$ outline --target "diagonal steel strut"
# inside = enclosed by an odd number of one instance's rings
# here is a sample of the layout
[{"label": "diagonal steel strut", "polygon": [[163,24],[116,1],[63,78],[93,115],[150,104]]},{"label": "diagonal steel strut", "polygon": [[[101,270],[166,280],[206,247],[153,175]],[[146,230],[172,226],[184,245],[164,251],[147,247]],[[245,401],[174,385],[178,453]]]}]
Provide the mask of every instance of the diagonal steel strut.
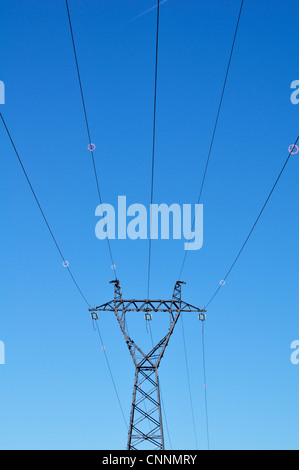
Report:
[{"label": "diagonal steel strut", "polygon": [[[118,280],[110,282],[114,285],[114,300],[90,310],[93,320],[99,320],[98,312],[114,312],[126,342],[135,366],[135,377],[127,450],[145,450],[149,449],[160,450],[165,450],[161,406],[160,389],[158,371],[160,364],[173,332],[182,312],[198,313],[200,320],[204,321],[206,310],[200,309],[182,301],[181,296],[181,287],[184,282],[178,281],[175,286],[171,300],[127,300],[123,298],[120,282]],[[168,332],[154,348],[147,354],[134,342],[127,331],[126,316],[127,312],[143,312],[148,315],[152,312],[168,312],[170,317],[170,326]]]}]

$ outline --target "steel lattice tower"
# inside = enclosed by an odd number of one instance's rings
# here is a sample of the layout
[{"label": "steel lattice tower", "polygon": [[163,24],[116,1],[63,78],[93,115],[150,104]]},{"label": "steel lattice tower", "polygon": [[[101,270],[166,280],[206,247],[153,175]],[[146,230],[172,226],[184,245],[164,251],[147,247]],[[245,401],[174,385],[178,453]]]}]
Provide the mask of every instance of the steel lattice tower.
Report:
[{"label": "steel lattice tower", "polygon": [[[124,300],[121,289],[120,282],[116,280],[111,282],[114,286],[114,300],[96,308],[90,310],[93,319],[97,321],[99,317],[98,312],[114,312],[119,324],[135,366],[135,378],[129,430],[127,450],[165,450],[162,416],[161,399],[158,371],[162,359],[180,315],[184,312],[198,312],[200,321],[206,321],[206,311],[193,306],[182,301],[181,296],[181,285],[186,283],[180,281],[176,283],[173,295],[171,300]],[[144,312],[147,320],[151,320],[152,312],[168,312],[170,317],[169,331],[157,345],[147,354],[133,341],[128,332],[126,318],[127,312]]]}]

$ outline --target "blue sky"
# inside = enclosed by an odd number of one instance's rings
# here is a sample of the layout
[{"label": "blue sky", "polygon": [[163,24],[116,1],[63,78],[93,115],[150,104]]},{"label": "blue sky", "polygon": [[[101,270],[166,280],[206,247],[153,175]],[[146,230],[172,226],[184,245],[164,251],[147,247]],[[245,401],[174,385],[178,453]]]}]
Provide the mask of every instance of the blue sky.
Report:
[{"label": "blue sky", "polygon": [[[0,338],[6,345],[6,366],[0,366],[0,449],[125,449],[127,436],[104,358],[86,308],[63,267],[39,213],[3,128],[0,132],[1,172],[1,286]],[[206,329],[206,341],[211,447],[215,449],[299,449],[297,439],[299,368],[290,363],[290,344],[298,338],[298,165],[298,157],[292,158],[261,221],[225,287],[209,308]],[[50,224],[90,304],[98,305],[112,298],[113,292],[109,282],[113,277],[107,246],[95,238],[97,196],[86,135],[64,1],[2,0],[0,22],[1,58],[0,79],[6,84],[6,104],[0,107]],[[291,82],[299,79],[296,55],[296,2],[246,0],[204,194],[204,247],[198,252],[189,254],[184,273],[184,300],[203,307],[232,263],[287,157],[287,150],[299,134],[299,107],[290,104]],[[126,195],[129,203],[150,204],[150,181],[154,68],[155,52],[155,11],[131,21],[154,4],[154,0],[69,0],[93,140],[104,202],[115,204],[119,195]],[[240,3],[235,0],[169,0],[161,6],[155,203],[196,203],[209,146]],[[173,449],[195,448],[181,329],[179,324],[161,367],[161,382]],[[124,296],[140,298],[146,296],[148,243],[127,240],[111,242]],[[114,317],[106,314],[99,323],[126,415],[129,419],[134,372],[131,360]],[[153,246],[151,296],[170,298],[184,256],[183,241],[154,241]],[[200,323],[192,315],[184,318],[199,447],[206,448]],[[142,340],[149,343],[143,319],[131,318],[128,324]],[[161,339],[160,318],[153,317],[153,337]]]}]

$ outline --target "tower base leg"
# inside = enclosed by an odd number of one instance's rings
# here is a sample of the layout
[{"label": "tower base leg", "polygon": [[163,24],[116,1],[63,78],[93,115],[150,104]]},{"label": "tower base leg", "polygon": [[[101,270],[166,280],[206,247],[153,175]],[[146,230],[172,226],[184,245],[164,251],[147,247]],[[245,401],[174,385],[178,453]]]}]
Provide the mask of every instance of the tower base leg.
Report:
[{"label": "tower base leg", "polygon": [[158,369],[154,367],[137,368],[135,375],[135,380],[131,413],[129,433],[127,450],[165,450],[164,442],[162,418],[159,379],[158,374]]}]

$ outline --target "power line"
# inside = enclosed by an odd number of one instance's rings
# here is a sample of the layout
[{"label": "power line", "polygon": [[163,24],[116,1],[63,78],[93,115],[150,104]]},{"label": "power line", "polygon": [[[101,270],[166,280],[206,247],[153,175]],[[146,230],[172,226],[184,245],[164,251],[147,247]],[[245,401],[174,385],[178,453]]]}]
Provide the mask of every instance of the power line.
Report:
[{"label": "power line", "polygon": [[[18,152],[8,128],[2,114],[0,112],[0,116],[6,131],[11,143],[19,162],[28,184],[36,202],[45,223],[58,252],[72,280],[81,296],[89,308],[91,308],[90,304],[87,300],[73,274],[71,270],[67,264],[66,265],[66,260],[54,234],[52,230],[44,212],[34,189]],[[109,361],[106,351],[104,348],[103,340],[98,326],[96,322],[97,331],[101,341],[101,345],[104,352],[106,361],[113,385],[122,414],[125,423],[128,430],[128,427],[120,400],[115,381]]]},{"label": "power line", "polygon": [[254,231],[266,208],[280,180],[288,164],[290,159],[293,154],[293,151],[299,140],[299,135],[295,142],[294,146],[290,146],[289,153],[287,158],[268,196],[260,212],[243,244],[234,261],[228,271],[226,275],[223,279],[219,285],[217,289],[207,304],[205,308],[209,308],[208,307],[216,297],[222,288],[225,284],[227,280],[234,268],[243,252],[249,241]]},{"label": "power line", "polygon": [[[70,12],[68,2],[68,0],[66,0],[66,4],[69,23],[74,54],[78,78],[85,120],[92,158],[93,166],[100,203],[102,204],[102,200],[98,176],[94,157],[94,153],[92,149],[92,142],[88,118],[83,89],[79,65],[73,30]],[[157,27],[156,50],[155,79],[154,110],[153,135],[152,169],[151,190],[151,204],[153,203],[154,183],[155,144],[156,138],[156,121],[157,99],[158,64],[159,24],[160,4],[160,0],[158,0],[157,17]],[[104,350],[106,360],[117,397],[122,413],[125,422],[127,427],[127,425],[124,414],[111,369],[106,352]],[[107,237],[109,251],[115,276],[117,280],[117,275],[109,238]],[[150,237],[149,260],[149,267],[148,271],[149,275],[148,286],[148,295],[149,297],[150,275],[151,251],[151,239]],[[171,445],[167,420],[164,404],[163,405],[163,409],[165,417],[169,440]],[[103,347],[103,343],[98,325],[97,326],[98,333]],[[152,332],[151,337],[152,339]]]},{"label": "power line", "polygon": [[69,274],[79,293],[83,299],[86,304],[90,307],[90,305],[82,291],[71,270],[68,265],[60,247],[54,234],[51,228],[47,218],[43,210],[32,184],[26,171],[21,158],[18,152],[12,137],[2,114],[1,112],[0,115],[3,124],[16,155],[25,177],[39,209],[45,223],[53,241],[60,256]]},{"label": "power line", "polygon": [[[162,408],[164,416],[166,427],[166,429],[170,446],[171,451],[172,449],[172,443],[169,430],[168,421],[166,413],[166,409],[164,403],[164,401],[162,393],[162,388],[160,383],[160,392]],[[148,333],[150,333],[151,343],[152,343],[152,347],[154,350],[154,341],[151,326],[151,322],[149,321],[147,321],[148,325],[147,324],[148,329]]]},{"label": "power line", "polygon": [[186,369],[188,386],[189,394],[190,407],[191,411],[193,427],[194,435],[196,446],[196,450],[200,449],[199,448],[198,445],[198,441],[196,429],[195,418],[194,408],[192,394],[191,386],[191,382],[189,368],[187,350],[186,341],[185,330],[184,326],[183,315],[181,315],[181,320],[182,330],[183,340],[185,359]]},{"label": "power line", "polygon": [[96,329],[97,332],[100,340],[102,350],[103,350],[105,358],[107,364],[111,379],[115,392],[117,399],[121,412],[127,430],[129,429],[128,426],[125,416],[124,412],[116,384],[112,371],[112,369],[110,363],[103,340],[97,321],[95,321]]},{"label": "power line", "polygon": [[[197,203],[199,205],[201,201],[210,162],[215,139],[216,133],[218,127],[220,115],[223,103],[225,93],[232,61],[234,51],[237,37],[241,18],[242,13],[245,0],[242,0],[240,8],[232,45],[228,63],[224,82],[215,122],[211,141],[208,154],[204,172]],[[189,250],[186,250],[180,272],[179,279],[181,279],[184,268]],[[196,214],[195,214],[190,235],[190,238],[195,226]]]},{"label": "power line", "polygon": [[203,368],[204,383],[205,397],[205,404],[206,424],[206,430],[207,436],[208,450],[210,450],[210,441],[209,422],[208,401],[207,384],[206,363],[205,341],[205,323],[203,320],[202,325],[202,338]]},{"label": "power line", "polygon": [[[80,91],[84,114],[87,132],[89,143],[89,150],[91,154],[92,160],[93,169],[95,178],[97,191],[100,203],[102,206],[102,199],[99,180],[94,154],[94,145],[92,142],[90,128],[87,111],[82,82],[77,52],[74,35],[68,0],[66,0],[66,5],[69,24],[71,37],[72,41],[74,55]],[[110,258],[112,263],[111,267],[114,271],[115,279],[117,279],[116,265],[115,265],[113,256],[111,246],[110,240],[107,233],[107,241]]]},{"label": "power line", "polygon": [[[86,104],[84,94],[80,71],[78,58],[73,29],[68,0],[66,0],[66,5],[69,24],[76,67],[82,103],[87,132],[89,143],[89,148],[92,158],[92,162],[93,168],[96,184],[97,191],[100,203],[102,206],[102,197],[101,193],[99,180],[94,154],[94,149],[91,137],[90,127],[88,117]],[[97,330],[101,343],[112,382],[122,415],[122,416],[128,431],[128,427],[119,395],[108,357],[104,346],[103,341],[99,327],[96,321],[96,326]],[[107,241],[110,258],[112,263],[111,268],[113,269],[115,278],[117,281],[117,276],[116,267],[113,256],[112,251],[110,240],[107,233]]]},{"label": "power line", "polygon": [[[94,154],[94,147],[92,142],[90,128],[87,111],[80,71],[78,58],[73,29],[68,0],[66,0],[66,5],[69,24],[70,30],[77,73],[83,109],[89,143],[89,148],[91,155],[93,168],[96,184],[97,192],[101,206],[103,202],[100,188],[100,184]],[[112,371],[106,350],[104,346],[102,336],[98,325],[96,321],[96,326],[97,330],[101,343],[102,350],[104,351],[105,358],[112,382],[123,419],[128,431],[128,426],[120,399],[115,380]],[[116,267],[113,256],[112,251],[110,240],[107,233],[107,239],[108,249],[112,265],[111,266],[115,276],[115,280],[117,280],[117,276]]]},{"label": "power line", "polygon": [[[203,177],[198,198],[198,205],[200,204],[205,184],[216,134],[217,130],[227,84],[237,37],[244,4],[244,0],[242,0],[240,8],[232,45],[221,95],[214,126],[210,145],[207,158]],[[197,446],[198,448],[193,405],[189,370],[187,352],[185,334],[184,330],[183,317],[182,318],[182,324],[183,338],[185,354],[187,374],[191,408],[193,423],[194,433]],[[204,342],[204,325],[203,327],[202,339],[203,343],[203,363],[204,369],[205,391],[205,400],[206,420],[207,432],[208,448],[210,447],[209,438],[208,408],[207,396],[206,381],[205,349]],[[186,249],[181,269],[180,270],[179,278],[181,280],[184,269],[188,253]],[[191,231],[193,231],[195,226],[196,214],[195,215]],[[191,232],[190,234],[191,239]]]},{"label": "power line", "polygon": [[156,42],[156,49],[155,72],[155,76],[154,99],[154,107],[153,130],[153,136],[152,159],[151,187],[151,198],[150,221],[150,231],[149,248],[148,271],[148,279],[147,298],[149,298],[150,290],[151,266],[152,241],[151,238],[152,232],[151,234],[152,226],[152,208],[154,192],[154,184],[155,162],[156,138],[156,126],[157,104],[157,96],[158,74],[158,67],[159,45],[159,34],[160,12],[160,0],[158,0],[157,5],[157,19]]},{"label": "power line", "polygon": [[167,434],[170,447],[170,450],[173,450],[172,443],[171,439],[170,434],[168,423],[166,412],[166,410],[162,393],[162,390],[160,390],[161,399],[163,414],[164,414],[164,418],[166,427]]},{"label": "power line", "polygon": [[[69,274],[79,293],[89,308],[91,307],[73,274],[70,268],[66,263],[66,260],[54,234],[52,230],[44,212],[34,189],[18,152],[8,128],[2,114],[0,112],[0,116],[6,131],[24,174],[28,184],[36,202],[45,223],[58,252]],[[97,323],[96,322],[97,329],[101,342],[102,347],[104,352],[106,361],[113,385],[122,414],[124,421],[128,430],[128,427],[123,410],[112,371],[106,351],[104,348],[103,340]]]},{"label": "power line", "polygon": [[[215,139],[216,133],[218,127],[220,115],[222,107],[232,61],[234,51],[238,32],[242,13],[244,4],[244,0],[242,0],[240,8],[232,45],[226,72],[223,86],[212,135],[212,137],[206,162],[204,173],[198,198],[198,204],[200,204],[205,184],[210,161]],[[197,443],[197,438],[193,405],[189,370],[185,336],[183,318],[182,319],[182,324],[183,338],[185,354],[188,383],[190,400],[194,431],[196,443]],[[205,388],[205,399],[206,419],[207,431],[208,447],[210,446],[209,441],[208,407],[207,399],[206,378],[205,360],[204,339],[204,332],[203,334],[203,356],[204,366]],[[188,253],[186,249],[180,272],[179,278],[181,280],[184,269]],[[194,230],[196,215],[196,213],[193,222],[191,232]]]}]

